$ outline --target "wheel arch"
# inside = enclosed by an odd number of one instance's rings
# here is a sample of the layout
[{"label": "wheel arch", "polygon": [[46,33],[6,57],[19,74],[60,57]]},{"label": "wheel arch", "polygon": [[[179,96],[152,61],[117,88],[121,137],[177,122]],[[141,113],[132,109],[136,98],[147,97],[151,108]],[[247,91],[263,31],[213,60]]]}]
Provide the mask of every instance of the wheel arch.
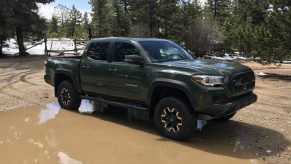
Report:
[{"label": "wheel arch", "polygon": [[190,90],[189,86],[185,83],[180,81],[169,79],[156,79],[152,84],[149,90],[148,96],[147,98],[148,104],[150,108],[150,118],[153,118],[153,112],[154,114],[156,104],[162,99],[166,97],[173,96],[173,97],[178,96],[185,101],[192,107],[193,111],[195,111],[196,106],[196,102],[190,91]]},{"label": "wheel arch", "polygon": [[68,70],[64,69],[58,69],[60,70],[56,70],[54,76],[55,95],[56,97],[57,93],[57,89],[60,83],[64,81],[68,81],[72,83],[74,88],[76,89],[76,91],[80,93],[81,91],[79,83],[79,78],[73,75],[73,73]]}]

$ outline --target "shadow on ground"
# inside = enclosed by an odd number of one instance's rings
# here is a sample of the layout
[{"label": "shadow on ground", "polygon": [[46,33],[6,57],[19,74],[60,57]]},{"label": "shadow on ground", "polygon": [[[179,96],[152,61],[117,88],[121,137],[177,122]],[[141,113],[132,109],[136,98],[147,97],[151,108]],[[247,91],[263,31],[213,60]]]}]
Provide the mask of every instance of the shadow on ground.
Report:
[{"label": "shadow on ground", "polygon": [[261,78],[265,79],[274,80],[281,80],[289,82],[291,81],[291,75],[286,75],[271,73],[266,73],[266,75],[265,76],[261,76]]},{"label": "shadow on ground", "polygon": [[113,122],[122,125],[151,134],[157,135],[157,140],[161,142],[175,142],[179,144],[210,153],[232,157],[246,159],[263,158],[269,156],[275,156],[279,153],[284,151],[291,143],[286,139],[284,135],[279,132],[261,126],[253,125],[246,123],[238,121],[230,121],[223,123],[210,123],[205,126],[202,131],[197,131],[189,141],[184,142],[174,141],[160,136],[152,123],[134,119],[128,119],[127,111],[122,109],[113,109],[112,107],[103,110],[102,113],[98,112],[94,112],[92,116],[103,120]]},{"label": "shadow on ground", "polygon": [[46,56],[42,55],[30,55],[32,56],[17,57],[1,58],[0,61],[0,68],[5,69],[5,68],[9,68],[17,70],[23,70],[27,69],[32,70],[36,70],[43,69],[44,67],[44,62],[46,58]]}]

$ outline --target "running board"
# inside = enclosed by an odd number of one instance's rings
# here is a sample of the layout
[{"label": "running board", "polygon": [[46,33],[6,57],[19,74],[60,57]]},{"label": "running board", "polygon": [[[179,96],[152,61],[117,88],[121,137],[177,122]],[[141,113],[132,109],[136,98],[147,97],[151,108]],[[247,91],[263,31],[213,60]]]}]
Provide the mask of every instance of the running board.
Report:
[{"label": "running board", "polygon": [[139,106],[135,104],[126,103],[118,102],[114,101],[106,100],[100,97],[82,96],[80,96],[80,98],[90,100],[96,102],[103,103],[116,106],[125,108],[130,109],[137,110],[146,111],[150,110],[147,107]]}]

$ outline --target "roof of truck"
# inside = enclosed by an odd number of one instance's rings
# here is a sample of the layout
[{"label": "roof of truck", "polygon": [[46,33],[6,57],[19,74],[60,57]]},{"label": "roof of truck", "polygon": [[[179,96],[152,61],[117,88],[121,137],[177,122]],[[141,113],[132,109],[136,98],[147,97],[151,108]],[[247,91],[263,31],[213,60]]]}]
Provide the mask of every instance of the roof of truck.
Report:
[{"label": "roof of truck", "polygon": [[166,39],[152,38],[138,38],[122,37],[108,37],[104,38],[95,38],[91,40],[94,41],[134,41],[138,42],[147,41],[167,41]]}]

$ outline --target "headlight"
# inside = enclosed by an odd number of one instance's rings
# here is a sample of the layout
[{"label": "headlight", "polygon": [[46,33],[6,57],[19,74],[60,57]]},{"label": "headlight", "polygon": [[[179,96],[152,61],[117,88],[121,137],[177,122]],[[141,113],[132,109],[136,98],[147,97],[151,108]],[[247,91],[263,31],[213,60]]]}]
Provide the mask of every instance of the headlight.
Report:
[{"label": "headlight", "polygon": [[198,83],[205,86],[212,86],[223,85],[224,79],[224,77],[223,76],[219,76],[205,75],[196,75],[192,76],[192,79]]}]

